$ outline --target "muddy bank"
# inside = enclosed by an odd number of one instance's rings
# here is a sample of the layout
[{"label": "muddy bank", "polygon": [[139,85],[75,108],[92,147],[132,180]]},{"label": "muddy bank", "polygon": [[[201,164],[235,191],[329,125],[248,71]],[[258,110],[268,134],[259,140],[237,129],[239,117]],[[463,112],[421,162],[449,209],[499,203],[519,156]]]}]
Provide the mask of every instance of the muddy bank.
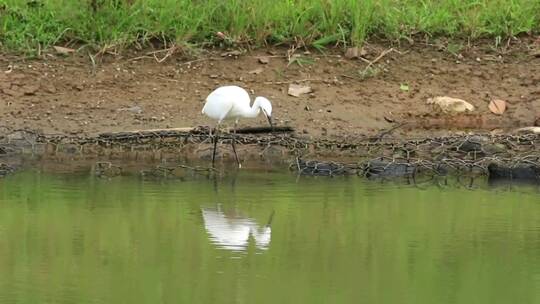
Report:
[{"label": "muddy bank", "polygon": [[226,133],[219,139],[216,169],[209,168],[213,147],[208,128],[172,129],[131,132],[102,133],[96,136],[55,136],[19,130],[0,137],[0,162],[12,170],[26,163],[49,163],[64,168],[87,167],[90,163],[99,176],[121,175],[128,167],[146,176],[175,176],[188,172],[206,175],[227,171],[236,167],[231,145],[233,138],[236,142],[238,154],[244,168],[289,169],[303,175],[363,175],[367,177],[413,177],[419,174],[432,176],[461,175],[480,176],[493,172],[504,175],[506,168],[525,168],[525,171],[508,171],[509,177],[518,176],[524,172],[535,179],[540,178],[540,134],[508,135],[480,134],[461,136],[449,136],[409,139],[390,136],[375,136],[344,140],[315,139],[283,129],[282,133],[242,133],[235,136]]},{"label": "muddy bank", "polygon": [[[491,42],[475,46],[462,45],[458,52],[450,52],[448,46],[433,44],[398,45],[376,44],[366,45],[360,58],[346,59],[343,50],[327,50],[325,54],[298,50],[293,54],[287,49],[260,50],[248,52],[205,51],[197,57],[171,56],[161,62],[146,53],[128,53],[118,56],[99,56],[93,63],[86,54],[76,54],[66,57],[55,53],[44,54],[41,59],[31,60],[5,55],[0,56],[0,63],[4,69],[0,75],[0,125],[15,129],[35,130],[44,134],[91,136],[106,132],[159,128],[206,126],[213,124],[200,113],[205,98],[210,91],[221,85],[236,84],[249,89],[253,96],[267,96],[274,104],[274,116],[278,125],[291,125],[301,134],[314,139],[342,139],[376,135],[401,123],[407,123],[393,131],[393,136],[420,137],[458,135],[468,131],[502,133],[521,126],[532,126],[540,114],[540,58],[530,52],[539,47],[535,41],[511,40],[506,47],[494,48]],[[438,112],[426,102],[428,98],[441,95],[465,99],[477,109],[467,114],[449,115]],[[488,104],[493,98],[507,101],[507,110],[502,116],[489,112]],[[313,92],[295,97],[287,94],[289,85],[294,83],[311,87]],[[256,120],[241,121],[241,126],[255,126],[265,123],[262,117]]]}]

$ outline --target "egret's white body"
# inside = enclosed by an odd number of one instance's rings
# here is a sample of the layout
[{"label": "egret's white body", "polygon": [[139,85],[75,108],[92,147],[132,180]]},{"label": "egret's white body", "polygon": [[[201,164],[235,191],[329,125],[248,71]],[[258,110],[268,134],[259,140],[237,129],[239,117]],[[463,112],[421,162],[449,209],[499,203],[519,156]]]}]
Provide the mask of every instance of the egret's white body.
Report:
[{"label": "egret's white body", "polygon": [[[256,118],[262,110],[272,128],[272,122],[271,118],[272,112],[272,106],[269,100],[264,97],[256,97],[252,105],[250,105],[251,101],[248,92],[243,88],[236,86],[224,86],[218,88],[209,94],[202,110],[202,113],[216,121],[214,141],[214,147],[212,157],[212,166],[214,164],[217,146],[219,126],[225,120],[234,120],[235,124],[234,133],[236,132],[236,126],[240,118]],[[236,151],[234,137],[231,142],[237,163],[241,167]]]},{"label": "egret's white body", "polygon": [[261,109],[267,118],[271,119],[272,110],[272,106],[269,100],[263,97],[259,97],[255,98],[253,105],[250,105],[251,101],[248,92],[243,88],[236,86],[224,86],[218,88],[209,94],[202,110],[202,113],[215,120],[216,120],[218,125],[225,120],[234,120],[236,124],[240,118],[254,118],[258,116]]},{"label": "egret's white body", "polygon": [[218,208],[218,210],[206,209],[202,209],[202,212],[205,228],[213,242],[226,249],[237,251],[242,251],[247,249],[250,236],[254,238],[256,247],[263,250],[268,248],[271,238],[271,228],[269,225],[263,226],[258,225],[255,221],[249,218],[232,218],[226,217],[224,213]]}]

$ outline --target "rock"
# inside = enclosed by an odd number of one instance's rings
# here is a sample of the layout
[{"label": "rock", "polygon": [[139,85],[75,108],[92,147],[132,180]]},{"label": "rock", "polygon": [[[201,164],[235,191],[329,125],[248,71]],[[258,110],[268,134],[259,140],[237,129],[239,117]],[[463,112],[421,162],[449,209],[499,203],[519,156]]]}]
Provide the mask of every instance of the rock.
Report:
[{"label": "rock", "polygon": [[299,97],[300,95],[310,93],[312,92],[312,88],[308,86],[306,86],[295,84],[290,84],[288,90],[288,94],[295,97]]},{"label": "rock", "polygon": [[478,152],[483,151],[483,145],[488,142],[488,138],[478,135],[474,135],[469,138],[462,143],[461,144],[458,148],[459,151],[468,152]]},{"label": "rock", "polygon": [[468,111],[474,111],[474,106],[466,101],[461,99],[444,96],[437,97],[427,99],[427,104],[431,104],[436,105],[445,113],[462,113]]},{"label": "rock", "polygon": [[540,166],[536,164],[521,163],[516,165],[505,165],[494,163],[488,164],[488,169],[489,179],[499,179],[522,180],[529,180],[540,181]]},{"label": "rock", "polygon": [[521,128],[516,130],[516,133],[527,134],[540,134],[540,127],[538,126],[534,126],[532,127],[527,127]]},{"label": "rock", "polygon": [[506,108],[506,102],[503,100],[493,100],[489,103],[488,107],[491,112],[497,115],[501,115],[505,112]]},{"label": "rock", "polygon": [[262,64],[268,64],[270,60],[270,58],[265,56],[261,57],[258,57],[258,62]]},{"label": "rock", "polygon": [[416,170],[416,166],[412,164],[408,163],[401,163],[393,162],[381,161],[375,160],[377,161],[370,161],[367,166],[364,173],[367,178],[397,177],[412,176]]},{"label": "rock", "polygon": [[251,74],[259,74],[263,72],[264,71],[263,68],[259,68],[252,70],[247,73]]},{"label": "rock", "polygon": [[466,140],[468,141],[464,141],[458,148],[459,151],[468,152],[478,152],[482,151],[482,144],[478,142],[471,140]]},{"label": "rock", "polygon": [[536,126],[540,127],[540,116],[538,117],[537,117],[534,123],[534,126]]}]

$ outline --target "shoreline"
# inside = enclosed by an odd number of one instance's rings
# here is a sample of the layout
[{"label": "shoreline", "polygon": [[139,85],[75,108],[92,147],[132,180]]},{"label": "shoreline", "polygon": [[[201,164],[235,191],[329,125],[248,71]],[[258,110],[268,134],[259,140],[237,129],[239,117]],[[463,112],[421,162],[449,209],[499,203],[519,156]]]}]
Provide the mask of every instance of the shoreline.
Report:
[{"label": "shoreline", "polygon": [[[266,96],[273,102],[275,123],[279,127],[292,129],[295,133],[265,134],[242,134],[239,140],[241,157],[255,164],[263,158],[292,163],[297,156],[320,161],[349,161],[360,162],[381,157],[409,161],[434,161],[436,149],[471,165],[482,152],[484,158],[498,157],[507,164],[538,153],[538,135],[514,134],[516,129],[540,124],[540,57],[528,53],[535,41],[521,41],[505,51],[493,49],[488,43],[467,47],[457,54],[429,45],[398,46],[385,44],[366,45],[361,58],[347,58],[339,48],[324,53],[296,52],[296,57],[288,56],[289,49],[281,48],[260,49],[236,55],[215,50],[194,59],[181,56],[171,56],[161,63],[153,59],[132,59],[141,56],[104,56],[93,66],[83,54],[51,55],[39,60],[20,60],[0,56],[0,62],[11,68],[0,75],[0,163],[10,157],[27,156],[107,161],[111,158],[156,161],[171,159],[183,161],[204,160],[209,159],[209,140],[203,131],[213,124],[200,113],[206,95],[217,86],[235,84],[247,88],[251,96]],[[449,96],[466,100],[475,107],[472,112],[446,113],[428,103],[429,99],[437,96]],[[312,92],[292,97],[288,91],[290,84],[308,86]],[[507,108],[501,113],[493,113],[488,104],[495,99],[505,100]],[[253,120],[241,120],[240,127],[258,128],[266,123],[262,116]],[[468,142],[468,151],[457,151],[455,146]],[[137,134],[132,138],[121,139],[120,134]],[[225,146],[226,160],[232,155]],[[409,150],[421,153],[406,156]],[[369,69],[373,74],[361,74]]]},{"label": "shoreline", "polygon": [[[383,177],[400,177],[418,174],[449,175],[488,175],[491,164],[513,169],[526,164],[540,169],[540,134],[509,134],[499,135],[483,134],[405,139],[393,137],[377,138],[372,137],[342,140],[313,140],[289,132],[278,134],[238,134],[234,137],[237,143],[238,153],[244,168],[283,167],[304,175],[362,175],[375,167]],[[157,168],[174,170],[175,166],[212,173],[235,169],[234,157],[230,148],[231,134],[224,134],[219,143],[216,170],[209,167],[212,150],[211,138],[206,129],[176,130],[131,133],[106,133],[93,137],[49,136],[19,131],[4,137],[0,145],[0,163],[15,169],[23,164],[56,163],[68,169],[85,165],[98,166],[106,165],[104,171],[125,165],[143,168]]]}]

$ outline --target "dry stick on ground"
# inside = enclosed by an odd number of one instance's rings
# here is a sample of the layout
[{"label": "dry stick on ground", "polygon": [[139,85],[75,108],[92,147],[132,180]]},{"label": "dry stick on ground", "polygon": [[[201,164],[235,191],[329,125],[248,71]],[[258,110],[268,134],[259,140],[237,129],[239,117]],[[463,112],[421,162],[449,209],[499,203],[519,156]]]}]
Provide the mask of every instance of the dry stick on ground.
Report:
[{"label": "dry stick on ground", "polygon": [[[109,132],[100,134],[100,136],[130,135],[160,135],[176,133],[192,133],[201,129],[194,127],[185,127],[181,128],[173,128],[157,129],[135,130],[131,131]],[[236,130],[236,133],[241,134],[273,133],[294,132],[294,128],[290,126],[276,126],[272,127],[250,127],[240,128]]]},{"label": "dry stick on ground", "polygon": [[167,49],[161,50],[161,52],[167,51],[166,52],[165,56],[160,59],[157,58],[156,54],[160,52],[153,52],[153,56],[155,60],[159,63],[161,63],[164,61],[178,50],[180,48],[176,45],[173,45],[173,46]]},{"label": "dry stick on ground", "polygon": [[326,80],[322,79],[302,79],[300,80],[282,81],[275,82],[269,81],[263,83],[266,84],[287,84],[296,83],[313,81],[314,82],[322,82]]},{"label": "dry stick on ground", "polygon": [[[372,65],[376,63],[389,53],[392,52],[396,52],[399,54],[403,54],[407,52],[401,52],[393,48],[392,48],[385,50],[377,57],[372,61],[370,61],[362,57],[359,57],[360,60],[368,64],[364,69],[361,74],[365,74]],[[357,79],[357,77],[350,76],[348,75],[343,74],[339,76],[351,79]]]},{"label": "dry stick on ground", "polygon": [[[160,63],[164,61],[169,57],[175,53],[180,47],[178,45],[174,45],[174,46],[168,48],[150,52],[146,53],[146,55],[133,58],[132,58],[128,60],[133,61],[141,59],[147,59],[151,58],[155,59],[158,63]],[[161,59],[157,58],[157,54],[163,53],[166,52],[166,54]]]},{"label": "dry stick on ground", "polygon": [[386,50],[382,52],[381,53],[381,54],[372,61],[371,60],[365,68],[364,67],[363,73],[365,73],[370,67],[381,59],[385,56],[391,52],[396,51],[394,48],[391,48]]}]

